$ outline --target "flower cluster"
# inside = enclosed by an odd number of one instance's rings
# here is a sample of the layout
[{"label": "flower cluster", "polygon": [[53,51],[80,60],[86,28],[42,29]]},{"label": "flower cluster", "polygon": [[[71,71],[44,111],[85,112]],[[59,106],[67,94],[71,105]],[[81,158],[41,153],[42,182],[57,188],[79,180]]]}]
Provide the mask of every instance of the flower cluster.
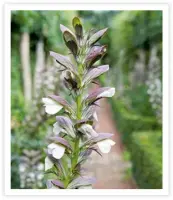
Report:
[{"label": "flower cluster", "polygon": [[59,25],[66,45],[70,51],[71,55],[71,59],[68,57],[51,51],[50,54],[56,61],[60,65],[59,70],[63,73],[63,77],[64,86],[69,90],[72,100],[69,104],[65,99],[58,95],[50,95],[42,100],[44,104],[46,113],[53,115],[59,113],[53,126],[53,136],[48,138],[50,142],[46,150],[47,156],[45,159],[45,166],[47,183],[47,187],[53,189],[79,189],[92,188],[95,178],[85,176],[81,176],[83,171],[82,164],[87,160],[89,155],[94,151],[100,154],[103,153],[108,153],[115,142],[109,138],[113,135],[109,133],[97,133],[93,127],[94,120],[97,120],[97,112],[96,114],[97,103],[101,98],[112,97],[115,92],[115,88],[111,88],[107,87],[99,88],[89,94],[87,94],[88,85],[94,82],[95,79],[105,72],[109,70],[109,65],[96,66],[96,62],[104,56],[107,50],[107,46],[101,46],[96,44],[106,32],[108,28],[98,31],[92,35],[89,33],[85,33],[79,17],[75,17],[72,22],[74,30],[74,33],[69,29],[63,25]]},{"label": "flower cluster", "polygon": [[20,187],[23,188],[33,188],[31,189],[38,188],[42,188],[43,186],[43,174],[44,166],[41,162],[42,155],[40,151],[23,149],[23,156],[20,157],[19,171],[20,173]]},{"label": "flower cluster", "polygon": [[147,92],[150,98],[149,100],[152,106],[153,110],[154,110],[159,123],[161,124],[162,122],[162,88],[161,71],[161,62],[158,56],[158,47],[155,45],[154,45],[151,50],[149,64],[148,63],[149,72],[148,79],[146,82],[146,86],[147,84],[148,88]]}]

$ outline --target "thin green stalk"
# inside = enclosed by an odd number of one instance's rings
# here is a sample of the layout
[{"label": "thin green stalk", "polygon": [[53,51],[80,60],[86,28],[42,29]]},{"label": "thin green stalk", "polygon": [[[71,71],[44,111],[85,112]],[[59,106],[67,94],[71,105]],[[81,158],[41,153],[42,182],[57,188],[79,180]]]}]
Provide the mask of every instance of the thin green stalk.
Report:
[{"label": "thin green stalk", "polygon": [[[74,148],[74,154],[72,158],[72,172],[77,164],[79,155],[80,148],[79,147],[80,137],[77,136],[75,141]],[[82,91],[80,89],[82,88],[79,88],[80,92],[77,96],[76,99],[76,108],[77,106],[76,116],[77,120],[80,120],[82,117]],[[79,64],[78,69],[79,74],[82,75],[83,69],[83,68],[82,64]],[[80,81],[81,83],[81,80]]]}]

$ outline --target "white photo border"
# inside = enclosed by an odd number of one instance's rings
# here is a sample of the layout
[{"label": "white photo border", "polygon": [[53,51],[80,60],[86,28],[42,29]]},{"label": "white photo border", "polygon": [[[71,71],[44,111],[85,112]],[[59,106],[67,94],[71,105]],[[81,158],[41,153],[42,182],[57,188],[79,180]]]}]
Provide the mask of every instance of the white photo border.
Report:
[{"label": "white photo border", "polygon": [[[150,3],[146,4],[140,3],[141,4],[133,3],[122,4],[108,3],[107,4],[101,3],[95,3],[91,4],[83,3],[58,3],[49,3],[51,4],[43,3],[28,3],[24,4],[4,4],[4,35],[5,39],[4,46],[5,53],[4,64],[4,94],[3,98],[4,102],[4,117],[4,133],[5,139],[4,143],[5,153],[4,157],[5,161],[4,163],[5,177],[4,176],[5,182],[5,194],[8,195],[74,195],[138,195],[168,195],[169,187],[169,181],[168,176],[169,168],[168,161],[169,151],[168,146],[169,120],[168,116],[169,100],[169,50],[168,45],[169,33],[169,29],[168,25],[169,21],[169,8],[168,4],[155,4]],[[163,150],[163,189],[112,189],[70,190],[59,190],[37,189],[11,189],[11,129],[11,108],[10,104],[11,88],[11,39],[11,11],[14,10],[161,10],[163,13],[163,74],[163,98],[162,102],[163,108]]]}]

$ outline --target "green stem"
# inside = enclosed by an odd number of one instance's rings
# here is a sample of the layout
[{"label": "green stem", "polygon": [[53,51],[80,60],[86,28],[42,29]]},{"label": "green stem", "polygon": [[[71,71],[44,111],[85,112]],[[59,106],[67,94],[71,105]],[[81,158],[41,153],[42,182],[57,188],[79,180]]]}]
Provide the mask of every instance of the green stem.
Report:
[{"label": "green stem", "polygon": [[72,171],[73,171],[77,163],[79,154],[79,138],[76,138],[74,148],[74,153],[72,161]]},{"label": "green stem", "polygon": [[[77,136],[75,140],[74,149],[74,153],[72,159],[72,172],[77,164],[79,155],[80,148],[79,147],[80,137]],[[80,120],[82,117],[82,92],[80,89],[80,93],[77,95],[76,100],[76,108],[77,106],[76,116],[77,120]],[[78,71],[80,75],[82,74],[83,66],[80,64],[79,63]],[[80,86],[81,84],[81,79],[80,81]]]},{"label": "green stem", "polygon": [[81,118],[81,105],[82,101],[81,103],[82,99],[82,95],[80,95],[82,94],[78,95],[76,100],[77,106],[77,114],[76,112],[77,116],[76,116],[79,121]]}]

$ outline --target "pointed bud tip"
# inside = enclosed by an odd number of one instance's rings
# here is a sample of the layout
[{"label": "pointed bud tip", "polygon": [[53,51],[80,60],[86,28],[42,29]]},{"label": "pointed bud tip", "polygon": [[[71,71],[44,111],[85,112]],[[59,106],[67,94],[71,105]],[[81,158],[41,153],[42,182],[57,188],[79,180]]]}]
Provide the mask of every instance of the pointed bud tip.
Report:
[{"label": "pointed bud tip", "polygon": [[60,29],[64,28],[64,25],[60,24]]}]

